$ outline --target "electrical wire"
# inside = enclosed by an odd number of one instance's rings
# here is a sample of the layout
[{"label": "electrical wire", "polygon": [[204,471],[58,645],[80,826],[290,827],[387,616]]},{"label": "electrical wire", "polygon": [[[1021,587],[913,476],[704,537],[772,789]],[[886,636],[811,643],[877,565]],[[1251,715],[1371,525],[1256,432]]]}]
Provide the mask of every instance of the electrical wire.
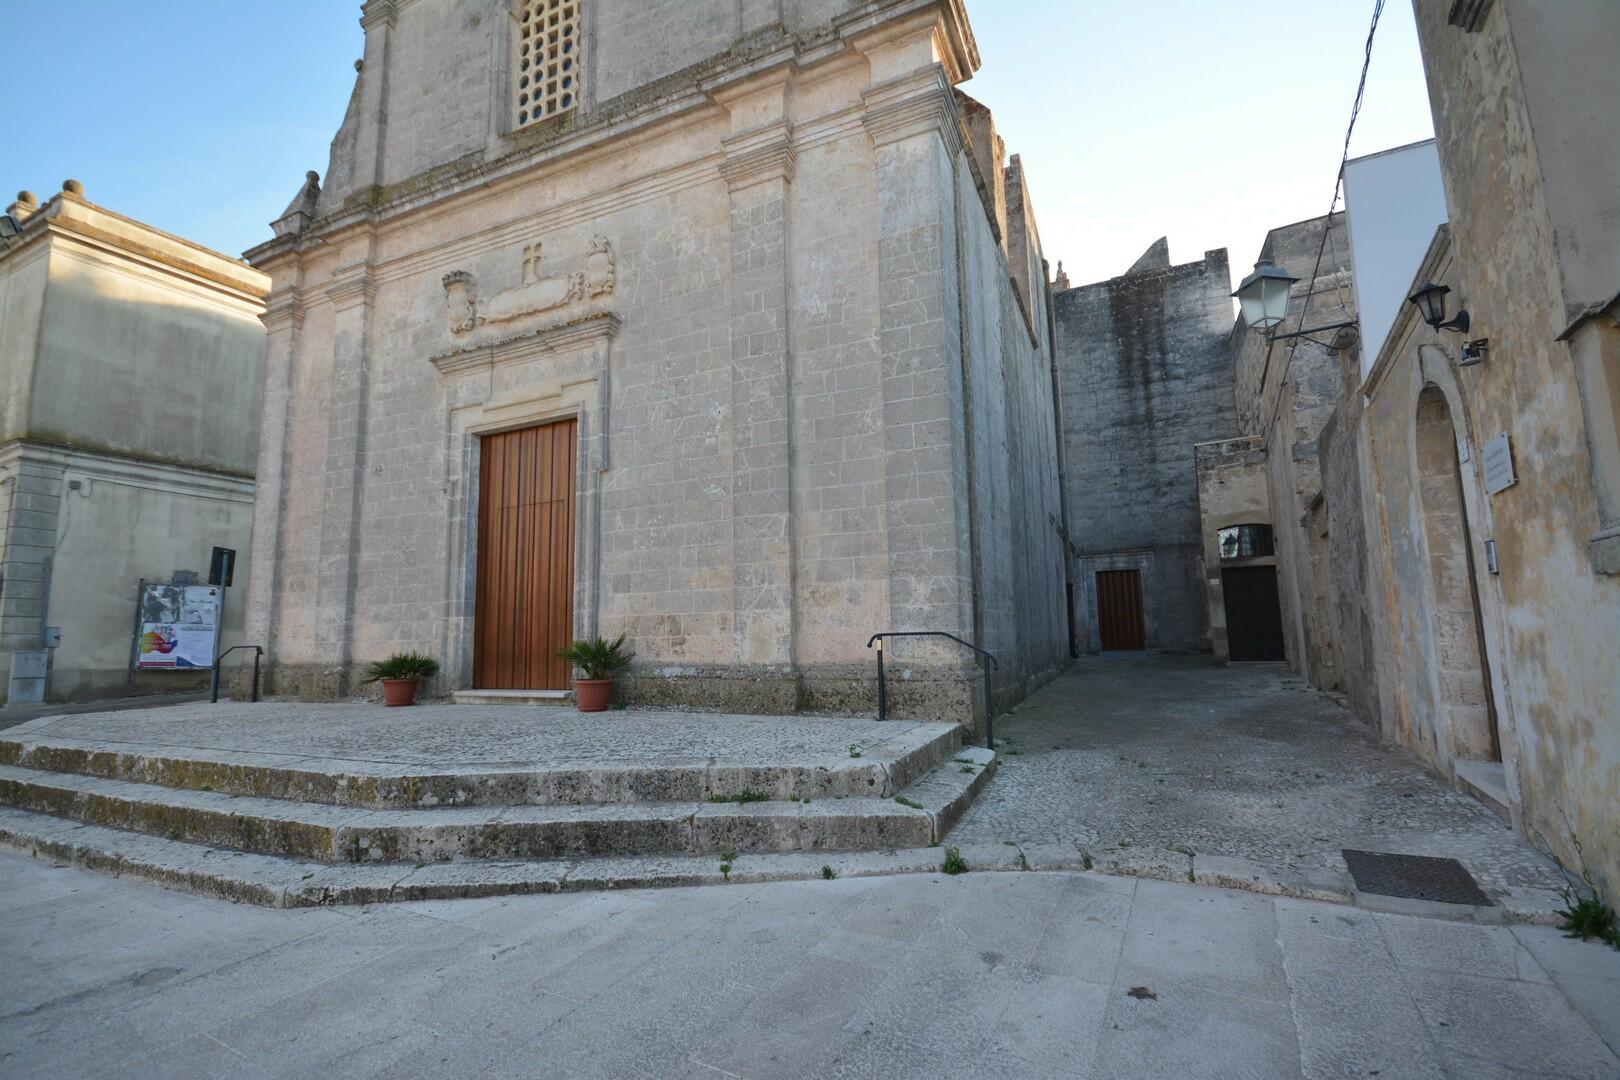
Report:
[{"label": "electrical wire", "polygon": [[[1386,0],[1375,0],[1371,22],[1364,46],[1364,57],[1359,80],[1345,136],[1333,191],[1325,218],[1322,238],[1299,315],[1299,326],[1303,328],[1315,287],[1325,249],[1333,228],[1332,216],[1340,198],[1345,170],[1348,160],[1350,143],[1357,118],[1362,107],[1376,29]],[[1267,434],[1275,423],[1282,400],[1281,386],[1286,384],[1299,337],[1291,340],[1270,418],[1261,433]]]}]

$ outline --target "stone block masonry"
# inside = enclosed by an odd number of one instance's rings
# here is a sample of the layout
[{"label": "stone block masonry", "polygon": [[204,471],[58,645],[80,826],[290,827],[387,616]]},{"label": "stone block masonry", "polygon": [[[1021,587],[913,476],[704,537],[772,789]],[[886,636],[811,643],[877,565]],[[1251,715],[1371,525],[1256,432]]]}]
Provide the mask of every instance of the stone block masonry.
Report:
[{"label": "stone block masonry", "polygon": [[[619,687],[626,702],[766,712],[871,710],[876,703],[870,635],[881,630],[942,630],[985,645],[1003,662],[993,693],[1004,708],[1056,671],[1065,657],[1055,429],[1044,264],[1021,172],[1012,206],[1003,207],[1003,160],[986,111],[954,91],[979,61],[959,3],[790,3],[763,26],[750,5],[694,0],[668,21],[671,39],[690,43],[689,68],[651,72],[630,2],[602,0],[584,5],[581,30],[592,47],[571,112],[509,132],[501,18],[446,23],[427,5],[367,4],[367,50],[353,111],[335,140],[326,189],[308,179],[269,241],[249,257],[273,276],[270,361],[251,627],[269,646],[273,688],[320,699],[351,694],[359,666],[401,648],[433,652],[445,665],[438,690],[467,689],[475,671],[481,558],[530,559],[544,580],[544,632],[554,638],[627,635],[636,660]],[[552,479],[572,486],[571,537],[518,534],[494,553],[478,536],[482,438],[563,419],[577,424],[577,450]],[[892,711],[975,724],[983,710],[983,675],[955,645],[907,642],[894,652]],[[572,553],[573,582],[550,579],[540,543]],[[969,107],[983,146],[965,144],[962,110]]]},{"label": "stone block masonry", "polygon": [[1094,580],[1098,570],[1139,569],[1141,576],[1148,649],[1179,652],[1210,649],[1194,445],[1237,435],[1233,373],[1227,349],[1231,320],[1229,271],[1225,249],[1207,253],[1202,261],[1172,266],[1161,240],[1124,276],[1059,292],[1054,299],[1057,357],[1068,484],[1068,538],[1076,572],[1076,623],[1083,649],[1095,653],[1100,647]]}]

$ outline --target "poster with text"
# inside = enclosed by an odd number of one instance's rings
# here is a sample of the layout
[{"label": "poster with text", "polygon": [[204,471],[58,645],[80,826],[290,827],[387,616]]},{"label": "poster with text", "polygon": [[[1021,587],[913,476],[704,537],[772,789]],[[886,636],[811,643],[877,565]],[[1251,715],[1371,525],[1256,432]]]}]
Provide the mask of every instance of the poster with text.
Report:
[{"label": "poster with text", "polygon": [[141,631],[138,654],[138,667],[142,669],[206,669],[212,666],[217,637],[220,589],[210,586],[183,586],[150,582],[143,592],[141,604]]}]

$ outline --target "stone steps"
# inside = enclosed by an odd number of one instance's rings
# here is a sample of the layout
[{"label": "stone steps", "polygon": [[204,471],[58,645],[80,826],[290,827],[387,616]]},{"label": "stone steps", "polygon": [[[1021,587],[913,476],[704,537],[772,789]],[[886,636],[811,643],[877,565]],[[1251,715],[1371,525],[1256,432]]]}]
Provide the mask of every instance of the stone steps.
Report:
[{"label": "stone steps", "polygon": [[[436,863],[421,865],[393,863],[333,864],[220,849],[0,807],[0,849],[147,882],[169,889],[268,907],[299,907],[456,899],[525,894],[793,880],[937,872],[945,854],[941,847],[862,852],[742,853],[726,864],[713,855]],[[1016,847],[997,844],[962,849],[974,871],[1027,869]]]},{"label": "stone steps", "polygon": [[775,764],[739,763],[720,758],[691,763],[562,765],[513,762],[512,767],[490,766],[438,769],[391,762],[312,757],[161,745],[45,736],[0,737],[0,764],[187,790],[379,809],[387,808],[665,802],[704,802],[716,797],[762,794],[776,801],[859,796],[890,797],[953,755],[960,745],[959,728],[934,725],[941,730],[922,739],[910,737],[887,754],[882,744],[862,748],[862,757],[813,757]]},{"label": "stone steps", "polygon": [[458,705],[511,705],[572,708],[576,702],[573,690],[458,690],[451,693],[451,700]]},{"label": "stone steps", "polygon": [[965,806],[986,770],[976,760],[968,774],[954,759],[905,789],[899,800],[860,796],[804,801],[670,802],[378,809],[229,794],[0,765],[0,805],[222,848],[334,862],[428,862],[467,859],[540,859],[628,854],[689,854],[734,851],[859,850],[927,846],[936,842]]},{"label": "stone steps", "polygon": [[892,863],[899,869],[924,870],[941,858],[933,849],[994,771],[994,754],[969,747],[905,789],[900,798],[846,797],[806,803],[767,802],[374,810],[179,789],[0,765],[0,846],[201,893],[269,906],[300,906],[730,880],[735,859],[748,857],[750,880],[815,876],[831,857],[844,866],[857,856],[865,870]]}]

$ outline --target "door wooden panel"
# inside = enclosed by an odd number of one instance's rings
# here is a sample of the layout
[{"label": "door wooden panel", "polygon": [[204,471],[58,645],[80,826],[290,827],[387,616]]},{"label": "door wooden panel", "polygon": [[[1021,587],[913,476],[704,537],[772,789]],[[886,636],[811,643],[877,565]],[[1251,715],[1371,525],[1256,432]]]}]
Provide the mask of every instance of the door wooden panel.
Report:
[{"label": "door wooden panel", "polygon": [[571,674],[556,652],[571,641],[574,566],[576,422],[569,420],[481,438],[477,576],[474,645],[474,687],[484,689],[565,689]]},{"label": "door wooden panel", "polygon": [[1102,651],[1142,651],[1146,649],[1145,626],[1139,569],[1097,571],[1096,576],[1100,647]]},{"label": "door wooden panel", "polygon": [[1270,564],[1250,567],[1228,567],[1221,570],[1230,660],[1235,661],[1280,661],[1285,658],[1281,616],[1275,569]]}]

